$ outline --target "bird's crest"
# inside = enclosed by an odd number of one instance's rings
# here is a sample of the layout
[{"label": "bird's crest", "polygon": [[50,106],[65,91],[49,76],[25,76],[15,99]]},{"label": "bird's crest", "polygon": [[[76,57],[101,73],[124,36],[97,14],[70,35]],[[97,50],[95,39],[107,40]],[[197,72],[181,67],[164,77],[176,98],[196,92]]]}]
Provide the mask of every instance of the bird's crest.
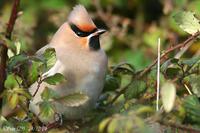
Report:
[{"label": "bird's crest", "polygon": [[75,24],[77,27],[84,31],[91,31],[95,29],[96,27],[88,13],[84,6],[80,5],[76,5],[71,12],[68,18],[69,23]]}]

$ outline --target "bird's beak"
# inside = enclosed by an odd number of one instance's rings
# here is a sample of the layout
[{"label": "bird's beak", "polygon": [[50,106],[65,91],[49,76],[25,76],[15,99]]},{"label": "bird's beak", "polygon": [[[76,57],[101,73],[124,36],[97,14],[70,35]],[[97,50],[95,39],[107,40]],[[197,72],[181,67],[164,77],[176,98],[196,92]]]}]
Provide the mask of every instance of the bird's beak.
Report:
[{"label": "bird's beak", "polygon": [[98,29],[96,33],[99,35],[100,35],[106,32],[106,30],[104,29]]}]

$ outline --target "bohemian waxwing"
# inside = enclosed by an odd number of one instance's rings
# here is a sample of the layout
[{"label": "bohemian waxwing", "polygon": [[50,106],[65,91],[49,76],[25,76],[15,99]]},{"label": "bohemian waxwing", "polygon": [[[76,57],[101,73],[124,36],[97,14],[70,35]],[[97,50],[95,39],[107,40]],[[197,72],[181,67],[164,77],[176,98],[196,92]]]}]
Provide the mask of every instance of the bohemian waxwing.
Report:
[{"label": "bohemian waxwing", "polygon": [[[105,30],[97,28],[90,17],[83,5],[78,5],[73,8],[68,18],[68,21],[63,24],[58,30],[53,37],[50,43],[39,50],[35,55],[41,55],[46,49],[51,47],[55,48],[57,60],[56,64],[44,75],[49,76],[56,73],[60,73],[64,75],[67,81],[58,85],[50,86],[45,83],[41,83],[39,90],[35,96],[32,100],[30,104],[30,110],[37,115],[39,114],[39,106],[37,103],[41,101],[41,94],[46,86],[48,86],[52,89],[56,91],[60,96],[65,96],[72,93],[76,92],[80,92],[87,95],[90,99],[85,103],[77,107],[67,107],[59,103],[56,103],[55,106],[57,113],[63,114],[66,119],[78,119],[83,118],[86,113],[94,106],[103,88],[107,67],[107,57],[104,51],[100,48],[99,36],[105,32]],[[35,92],[37,87],[37,82],[31,86],[29,90],[32,95]],[[49,120],[41,120],[46,122]]]}]

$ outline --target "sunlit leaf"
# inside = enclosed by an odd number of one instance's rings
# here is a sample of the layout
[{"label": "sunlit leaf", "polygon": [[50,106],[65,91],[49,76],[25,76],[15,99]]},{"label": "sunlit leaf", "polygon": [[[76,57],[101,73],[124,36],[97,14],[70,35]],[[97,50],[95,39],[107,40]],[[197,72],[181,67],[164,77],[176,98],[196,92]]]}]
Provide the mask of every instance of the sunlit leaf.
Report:
[{"label": "sunlit leaf", "polygon": [[161,88],[161,98],[164,108],[166,112],[170,112],[172,109],[174,105],[176,94],[176,88],[174,84],[168,81],[169,82],[164,83]]},{"label": "sunlit leaf", "polygon": [[49,100],[58,96],[57,92],[47,87],[46,87],[41,94],[41,98],[44,100]]},{"label": "sunlit leaf", "polygon": [[54,48],[48,48],[48,50],[47,48],[43,54],[44,59],[46,63],[46,68],[47,70],[46,71],[50,69],[52,67],[53,67],[56,62],[56,53]]},{"label": "sunlit leaf", "polygon": [[103,120],[99,125],[99,131],[100,133],[104,132],[106,127],[111,120],[111,118],[107,118]]},{"label": "sunlit leaf", "polygon": [[54,101],[60,103],[64,106],[75,107],[79,106],[83,104],[87,101],[88,101],[89,97],[87,95],[79,93],[73,93],[75,94],[71,94],[58,98],[53,99],[56,100]]},{"label": "sunlit leaf", "polygon": [[182,29],[188,33],[191,34],[197,33],[195,32],[200,31],[200,27],[199,20],[195,17],[193,12],[191,12],[181,11],[177,13],[173,16],[175,21],[176,21],[176,22],[180,27]]},{"label": "sunlit leaf", "polygon": [[64,81],[65,81],[65,77],[61,74],[59,73],[57,73],[44,79],[42,80],[45,82],[51,85],[55,85],[60,83]]},{"label": "sunlit leaf", "polygon": [[40,110],[39,116],[43,118],[44,119],[48,119],[54,117],[54,113],[55,113],[53,106],[50,102],[46,101],[44,101],[39,104]]},{"label": "sunlit leaf", "polygon": [[15,88],[21,87],[18,85],[22,83],[22,79],[18,76],[13,74],[9,74],[11,75],[8,75],[6,80],[4,84],[5,88],[10,88],[11,89],[17,87]]},{"label": "sunlit leaf", "polygon": [[7,101],[9,105],[10,108],[11,106],[11,109],[14,109],[17,105],[19,101],[19,97],[17,93],[11,93],[13,94],[9,95],[8,94]]}]

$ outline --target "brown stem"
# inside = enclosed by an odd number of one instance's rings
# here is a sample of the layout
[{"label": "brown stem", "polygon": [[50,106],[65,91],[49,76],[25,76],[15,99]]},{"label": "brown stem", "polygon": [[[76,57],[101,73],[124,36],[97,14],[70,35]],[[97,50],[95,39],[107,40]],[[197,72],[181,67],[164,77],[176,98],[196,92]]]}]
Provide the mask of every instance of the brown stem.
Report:
[{"label": "brown stem", "polygon": [[[0,93],[2,93],[4,89],[4,83],[6,79],[6,69],[7,57],[7,53],[8,49],[4,43],[5,42],[0,42]],[[20,2],[20,0],[15,0],[13,5],[12,10],[8,24],[6,31],[6,35],[5,35],[7,39],[11,40],[11,37],[15,22],[17,18],[18,9]],[[0,100],[0,104],[2,107],[2,100]]]},{"label": "brown stem", "polygon": [[40,86],[43,81],[42,80],[42,76],[39,76],[37,83],[38,83],[36,90],[33,95],[34,98],[35,96],[39,90]]},{"label": "brown stem", "polygon": [[[184,42],[174,46],[175,47],[172,47],[168,49],[161,55],[160,60],[162,60],[163,61],[166,55],[175,50],[186,46],[186,45],[190,44],[190,42],[194,41],[200,34],[200,32],[198,32],[196,33],[188,38],[188,39],[184,41]],[[157,62],[157,58],[154,62],[142,71],[140,73],[138,77],[136,78],[138,79],[142,78],[144,75],[148,73]],[[109,102],[109,104],[113,104],[118,98],[120,95],[124,93],[129,86],[133,80],[129,83],[129,84],[120,90],[117,94],[112,100],[113,101]]]},{"label": "brown stem", "polygon": [[[172,47],[168,49],[161,55],[160,59],[166,58],[164,57],[169,54],[171,52],[177,49],[179,49],[186,46],[187,45],[191,43],[189,42],[191,42],[197,39],[197,38],[200,34],[200,32],[196,32],[195,34],[191,36],[186,40],[184,42],[174,46],[175,47]],[[156,60],[154,60],[152,64],[151,64],[140,73],[138,77],[139,79],[143,77],[146,73],[148,73],[157,62],[157,58]]]},{"label": "brown stem", "polygon": [[20,2],[20,0],[15,0],[13,5],[12,10],[8,24],[6,32],[6,38],[11,39],[12,32],[17,18],[18,10]]}]

